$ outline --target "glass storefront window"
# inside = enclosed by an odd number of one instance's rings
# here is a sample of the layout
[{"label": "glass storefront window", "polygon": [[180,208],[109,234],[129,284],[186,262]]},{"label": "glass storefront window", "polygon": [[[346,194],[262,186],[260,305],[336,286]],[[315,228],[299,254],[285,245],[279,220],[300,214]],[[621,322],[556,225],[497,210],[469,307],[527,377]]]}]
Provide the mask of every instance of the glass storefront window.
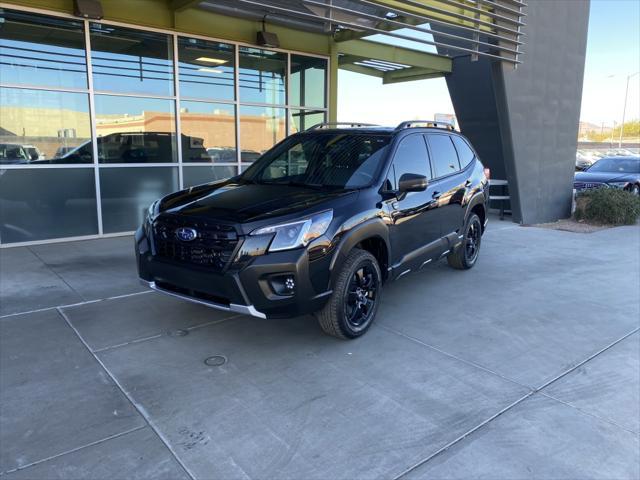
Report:
[{"label": "glass storefront window", "polygon": [[180,94],[182,98],[195,98],[213,100],[234,100],[234,64],[235,58],[233,45],[199,39],[179,37],[178,42],[179,76]]},{"label": "glass storefront window", "polygon": [[97,145],[98,143],[98,160],[102,163],[164,163],[177,161],[177,151],[175,133],[175,106],[173,100],[166,99],[141,98],[105,95],[95,95]]},{"label": "glass storefront window", "polygon": [[75,152],[84,145],[91,145],[91,131],[88,94],[14,88],[0,88],[0,164],[21,164],[38,165],[56,163],[92,163],[93,157],[90,147],[83,156]]},{"label": "glass storefront window", "polygon": [[295,133],[303,131],[313,126],[326,121],[325,118],[325,112],[321,110],[304,110],[290,109],[290,127],[291,133]]},{"label": "glass storefront window", "polygon": [[46,168],[30,169],[0,169],[0,244],[44,240],[56,238],[98,234],[98,229],[94,172],[93,168]]},{"label": "glass storefront window", "polygon": [[[328,59],[192,37],[92,21],[0,8],[0,218],[0,244],[132,231],[141,223],[143,210],[155,199],[178,189],[180,177],[185,187],[233,177],[290,133],[298,132],[326,120]],[[100,197],[96,194],[95,173],[99,173]],[[101,206],[103,229],[99,231],[98,206]]]},{"label": "glass storefront window", "polygon": [[283,53],[248,47],[240,47],[239,54],[239,78],[240,100],[244,102],[255,103],[278,104],[286,104],[286,91],[285,82],[287,67],[287,56]]},{"label": "glass storefront window", "polygon": [[0,10],[0,81],[8,84],[87,89],[87,74],[83,22],[79,20],[69,20],[24,12]]},{"label": "glass storefront window", "polygon": [[237,173],[237,166],[217,166],[186,166],[183,170],[183,178],[184,188],[225,179],[235,176]]},{"label": "glass storefront window", "polygon": [[324,108],[326,105],[326,88],[327,60],[322,58],[310,57],[291,54],[291,98],[289,102],[292,105]]},{"label": "glass storefront window", "polygon": [[143,213],[153,201],[170,193],[178,190],[178,172],[176,167],[101,167],[100,172],[101,201],[104,233],[111,233],[133,231],[141,225],[143,220]]},{"label": "glass storefront window", "polygon": [[173,56],[172,37],[164,34],[137,30],[98,23],[92,23],[90,27],[91,49],[94,88],[97,90],[126,93],[137,93],[166,96],[170,96],[174,94],[173,81]]},{"label": "glass storefront window", "polygon": [[230,104],[211,103],[190,101],[182,101],[180,114],[181,128],[183,140],[182,149],[182,162],[236,163],[236,150],[234,105]]},{"label": "glass storefront window", "polygon": [[241,162],[252,162],[257,159],[260,155],[286,137],[285,108],[245,106],[240,107],[240,128]]}]

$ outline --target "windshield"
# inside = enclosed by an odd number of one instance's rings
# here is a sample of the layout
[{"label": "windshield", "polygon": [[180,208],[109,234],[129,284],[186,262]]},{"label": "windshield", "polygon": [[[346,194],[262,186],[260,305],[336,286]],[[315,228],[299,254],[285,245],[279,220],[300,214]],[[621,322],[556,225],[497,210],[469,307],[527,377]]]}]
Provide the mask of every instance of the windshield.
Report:
[{"label": "windshield", "polygon": [[343,133],[329,133],[323,134],[315,133],[311,135],[299,135],[291,137],[266,153],[239,177],[241,181],[264,184],[279,184],[350,189],[367,186],[373,181],[387,149],[391,137],[387,135]]},{"label": "windshield", "polygon": [[640,173],[640,157],[630,158],[619,157],[617,158],[604,158],[599,160],[591,166],[588,170],[590,172],[633,173]]}]

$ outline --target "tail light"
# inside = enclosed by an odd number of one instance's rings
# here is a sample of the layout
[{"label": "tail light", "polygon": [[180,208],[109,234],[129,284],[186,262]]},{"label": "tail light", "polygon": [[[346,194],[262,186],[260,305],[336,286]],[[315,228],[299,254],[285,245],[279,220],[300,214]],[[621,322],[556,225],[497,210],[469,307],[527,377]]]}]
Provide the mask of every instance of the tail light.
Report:
[{"label": "tail light", "polygon": [[489,179],[490,181],[490,168],[484,168],[484,175],[488,181]]}]

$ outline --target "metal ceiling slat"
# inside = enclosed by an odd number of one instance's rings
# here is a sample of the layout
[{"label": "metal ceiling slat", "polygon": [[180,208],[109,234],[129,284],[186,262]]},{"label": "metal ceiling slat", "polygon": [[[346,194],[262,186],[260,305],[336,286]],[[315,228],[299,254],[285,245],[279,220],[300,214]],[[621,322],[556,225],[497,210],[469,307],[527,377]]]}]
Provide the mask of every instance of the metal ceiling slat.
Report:
[{"label": "metal ceiling slat", "polygon": [[354,62],[355,65],[358,65],[363,66],[385,72],[393,71],[396,69],[389,67],[383,67],[369,64],[364,61],[357,61],[359,62]]},{"label": "metal ceiling slat", "polygon": [[[472,17],[460,14],[419,2],[415,0],[402,0],[402,2],[410,6],[435,12],[443,16],[447,16],[456,18],[472,23],[504,31],[516,35],[520,35],[517,30],[504,26],[482,20],[477,20]],[[386,5],[385,2],[381,0],[372,2],[384,9]],[[524,26],[525,24],[518,22],[509,22],[519,26]],[[453,22],[449,22],[449,26],[454,27],[458,26]]]},{"label": "metal ceiling slat", "polygon": [[[497,13],[492,13],[477,7],[472,6],[459,0],[439,0],[439,2],[455,7],[459,8],[483,15],[490,16],[497,20],[507,21],[513,23],[515,19],[506,17]],[[524,15],[520,14],[522,13],[515,12],[513,13],[519,17]],[[524,26],[525,24],[518,20],[520,26]]]},{"label": "metal ceiling slat", "polygon": [[[447,27],[452,27],[450,23],[421,15],[394,7],[384,7],[389,11],[405,17],[431,24],[441,25]],[[506,38],[500,35],[500,34],[488,32],[483,30],[481,34],[485,36],[493,38],[516,45],[524,45],[524,42],[522,42],[517,39]],[[478,30],[476,28],[459,25],[454,28],[474,33]],[[371,5],[380,6],[379,4],[371,0],[359,0],[360,3]],[[526,36],[524,33],[520,33],[519,37]]]},{"label": "metal ceiling slat", "polygon": [[379,64],[385,66],[396,68],[408,68],[411,66],[409,65],[401,64],[390,62],[373,59],[365,59],[365,61],[375,64]]},{"label": "metal ceiling slat", "polygon": [[492,8],[496,9],[516,15],[524,16],[528,15],[524,12],[521,12],[516,9],[514,9],[505,5],[495,2],[497,1],[491,0],[484,0],[484,3],[491,6]]},{"label": "metal ceiling slat", "polygon": [[[443,47],[451,50],[455,50],[467,53],[477,53],[483,57],[493,58],[514,64],[522,63],[517,59],[517,55],[513,58],[507,57],[486,52],[477,52],[473,49],[445,43],[441,42],[415,38],[410,36],[384,30],[380,28],[371,27],[351,22],[343,21],[333,21],[333,23],[353,28],[357,30],[363,30],[378,33],[397,38],[423,44]],[[258,7],[279,11],[294,17],[298,16],[323,21],[329,20],[322,16],[315,14],[302,12],[291,9],[253,0],[236,0],[237,2]],[[518,51],[518,55],[522,53]]]},{"label": "metal ceiling slat", "polygon": [[[469,38],[464,37],[446,32],[435,31],[429,28],[407,24],[403,22],[362,12],[360,12],[333,4],[326,4],[313,0],[301,0],[305,3],[314,5],[324,7],[330,10],[336,10],[348,13],[357,14],[363,17],[377,20],[381,22],[384,22],[423,33],[433,34],[465,42],[471,42]],[[516,55],[520,53],[518,50],[511,48],[493,44],[482,41],[474,41],[472,42],[475,44],[486,46],[492,49],[505,51]],[[474,33],[478,33],[478,30],[474,29]]]},{"label": "metal ceiling slat", "polygon": [[401,70],[407,68],[409,68],[409,66],[405,67],[401,67],[392,65],[387,65],[380,63],[367,59],[359,61],[359,62],[371,66],[375,68],[381,68],[391,70]]}]

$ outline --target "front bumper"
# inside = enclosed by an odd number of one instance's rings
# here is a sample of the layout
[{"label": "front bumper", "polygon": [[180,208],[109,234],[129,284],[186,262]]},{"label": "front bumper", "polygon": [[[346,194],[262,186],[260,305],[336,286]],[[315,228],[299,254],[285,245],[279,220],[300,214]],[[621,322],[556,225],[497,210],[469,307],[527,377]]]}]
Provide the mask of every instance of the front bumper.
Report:
[{"label": "front bumper", "polygon": [[266,318],[265,314],[259,311],[252,305],[240,305],[231,303],[227,305],[221,303],[217,303],[212,300],[201,299],[183,294],[160,287],[155,281],[148,281],[140,279],[141,284],[153,290],[172,296],[195,303],[201,304],[219,310],[238,313],[253,316],[259,318]]},{"label": "front bumper", "polygon": [[[139,278],[144,285],[156,291],[223,311],[245,314],[260,318],[278,318],[291,317],[311,313],[323,307],[332,292],[329,288],[329,258],[309,261],[307,250],[303,249],[268,253],[256,256],[238,268],[232,266],[222,272],[215,272],[207,267],[171,261],[153,254],[151,243],[142,227],[135,233],[135,249]],[[273,276],[290,275],[294,277],[296,286],[293,295],[277,295],[272,287]]]}]

